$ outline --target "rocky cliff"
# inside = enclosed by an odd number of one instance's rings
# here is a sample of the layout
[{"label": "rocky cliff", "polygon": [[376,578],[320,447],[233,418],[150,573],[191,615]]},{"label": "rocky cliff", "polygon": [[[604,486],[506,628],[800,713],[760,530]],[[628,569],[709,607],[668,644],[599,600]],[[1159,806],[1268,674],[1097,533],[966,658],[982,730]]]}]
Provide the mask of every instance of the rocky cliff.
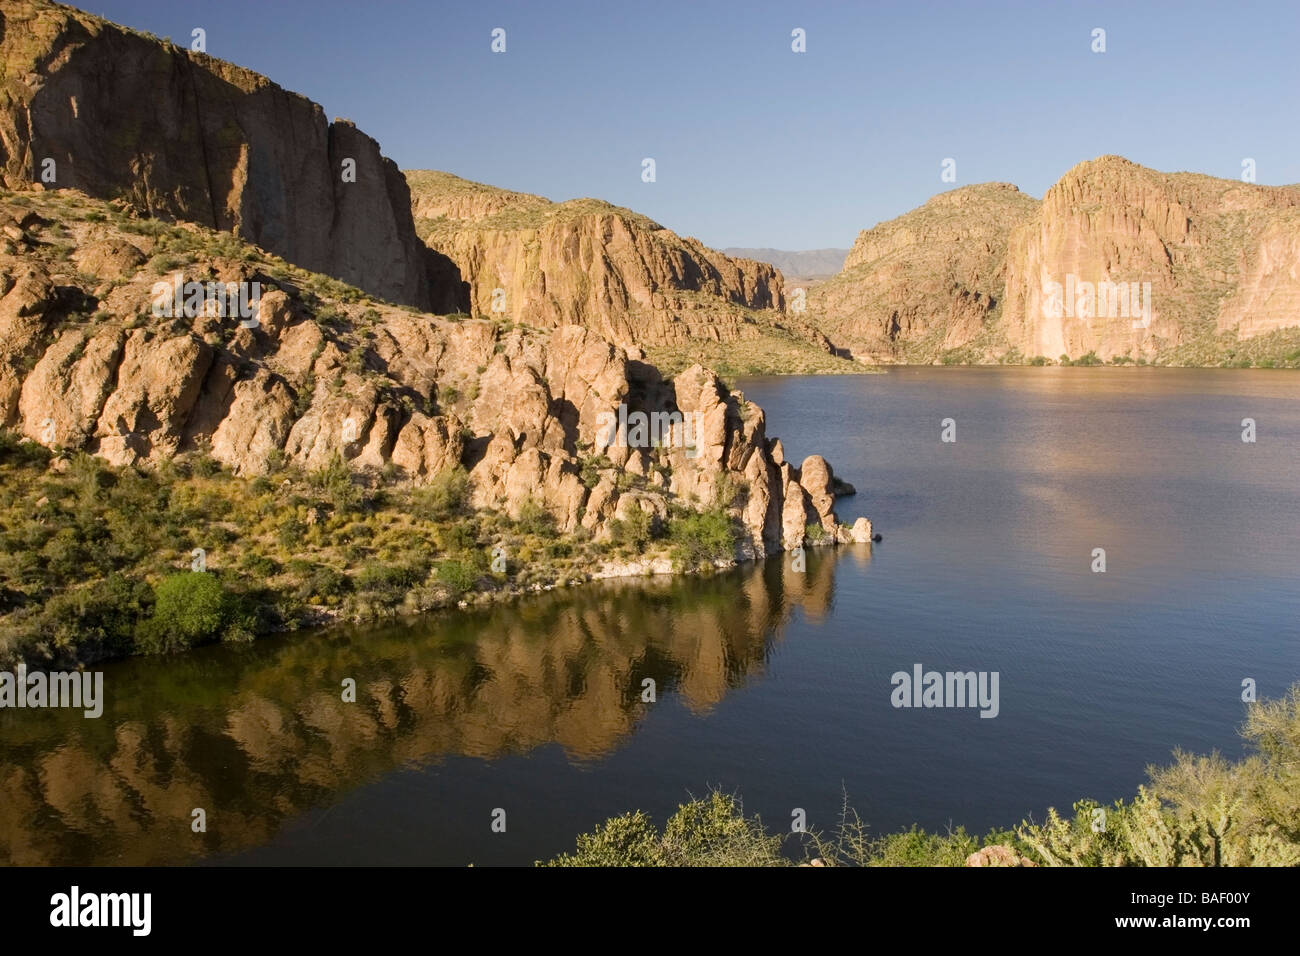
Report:
[{"label": "rocky cliff", "polygon": [[471,314],[494,315],[543,329],[569,324],[584,325],[617,344],[641,346],[650,350],[713,343],[776,341],[778,348],[829,354],[828,343],[797,316],[787,312],[782,274],[767,263],[731,257],[675,233],[633,211],[590,198],[554,203],[542,197],[495,188],[436,171],[407,171],[417,231],[429,246],[455,263],[464,279]]},{"label": "rocky cliff", "polygon": [[[825,460],[813,455],[796,468],[767,434],[764,413],[698,365],[667,381],[635,350],[613,346],[585,327],[563,324],[549,334],[489,320],[449,320],[387,305],[333,280],[297,269],[227,235],[190,224],[175,226],[135,218],[131,203],[105,204],[73,191],[0,195],[0,423],[46,445],[85,450],[115,463],[149,463],[199,448],[242,474],[262,474],[273,457],[314,470],[340,457],[362,478],[422,483],[456,466],[467,468],[476,505],[517,514],[534,504],[553,514],[560,531],[608,535],[612,521],[639,513],[663,520],[672,505],[726,508],[746,529],[739,553],[758,556],[803,542],[806,526],[819,523],[834,541],[853,537],[833,516],[836,482]],[[210,295],[217,282],[230,289],[258,283],[262,291],[253,320],[224,315]],[[157,314],[158,282],[166,292],[174,281],[200,283],[199,309],[168,317]],[[666,426],[653,441],[608,426],[621,407],[623,415],[659,416]]]},{"label": "rocky cliff", "polygon": [[455,268],[426,249],[415,236],[405,180],[395,165],[381,155],[377,143],[346,120],[327,122],[321,107],[249,70],[116,25],[74,9],[36,0],[6,0],[0,10],[0,182],[13,189],[37,182],[56,188],[75,188],[102,199],[121,198],[151,216],[190,221],[234,233],[305,268],[332,275],[386,300],[450,312],[462,305]]},{"label": "rocky cliff", "polygon": [[[1187,173],[1167,174],[1142,167],[1114,155],[1077,165],[1047,192],[1035,217],[1015,230],[1008,247],[1004,324],[1008,343],[1028,356],[1075,357],[1095,351],[1102,360],[1120,356],[1151,358],[1212,345],[1221,332],[1246,339],[1300,324],[1300,188],[1267,187]],[[1139,297],[1142,309],[1102,306],[1096,286],[1124,284]]]},{"label": "rocky cliff", "polygon": [[1195,174],[1157,172],[1112,155],[1073,167],[1039,202],[1004,184],[983,184],[940,194],[920,208],[861,234],[840,275],[809,292],[810,320],[836,344],[862,359],[881,361],[979,361],[1078,358],[1095,353],[1097,358],[1193,364],[1220,364],[1250,356],[1264,364],[1293,361],[1300,330],[1300,188],[1260,186]]}]

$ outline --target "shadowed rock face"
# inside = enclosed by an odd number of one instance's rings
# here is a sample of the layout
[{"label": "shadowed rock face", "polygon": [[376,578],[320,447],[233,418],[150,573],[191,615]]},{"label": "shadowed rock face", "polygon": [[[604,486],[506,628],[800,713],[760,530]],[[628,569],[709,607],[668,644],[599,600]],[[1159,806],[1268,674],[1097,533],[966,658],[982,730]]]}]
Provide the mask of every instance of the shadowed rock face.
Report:
[{"label": "shadowed rock face", "polygon": [[[866,360],[932,362],[954,349],[964,361],[988,360],[1016,349],[1023,357],[1077,358],[1094,351],[1101,359],[1174,357],[1185,362],[1212,361],[1233,343],[1300,325],[1300,188],[1259,186],[1196,174],[1156,172],[1113,155],[1074,166],[1039,202],[1004,184],[980,184],[940,194],[918,209],[861,233],[840,275],[809,292],[809,319],[837,345]],[[1070,275],[1079,283],[1150,284],[1150,321],[1121,305],[1116,315],[1056,313],[1049,300],[1053,284],[1065,288]]]},{"label": "shadowed rock face", "polygon": [[[118,26],[73,9],[42,2],[5,2],[0,57],[5,73],[0,99],[0,181],[12,189],[42,180],[42,172],[52,169],[54,187],[79,189],[97,198],[122,198],[149,215],[195,222],[236,234],[307,269],[332,275],[382,298],[431,310],[453,311],[461,305],[459,279],[450,263],[428,250],[415,236],[405,180],[395,165],[380,154],[378,144],[345,120],[328,123],[320,106],[248,70]],[[355,182],[344,182],[344,163],[355,162]]]}]

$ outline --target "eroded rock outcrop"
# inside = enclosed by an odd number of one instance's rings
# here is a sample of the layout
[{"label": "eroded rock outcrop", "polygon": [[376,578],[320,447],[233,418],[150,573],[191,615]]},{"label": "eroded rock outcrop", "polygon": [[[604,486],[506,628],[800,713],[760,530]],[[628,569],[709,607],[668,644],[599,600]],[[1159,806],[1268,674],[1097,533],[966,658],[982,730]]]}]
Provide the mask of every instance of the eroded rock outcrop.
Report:
[{"label": "eroded rock outcrop", "polygon": [[1004,844],[994,844],[972,853],[967,858],[964,865],[968,867],[1037,867],[1036,863],[1026,857],[1019,855],[1014,848]]},{"label": "eroded rock outcrop", "polygon": [[[457,466],[467,469],[474,505],[518,516],[532,506],[546,510],[560,531],[609,535],[613,523],[643,514],[662,524],[674,507],[727,509],[744,529],[738,556],[755,557],[804,543],[809,525],[821,526],[814,541],[854,541],[854,532],[837,524],[832,503],[842,489],[820,455],[793,467],[767,433],[764,413],[699,364],[667,381],[637,348],[619,348],[584,326],[562,324],[548,333],[494,321],[445,319],[352,295],[340,300],[305,298],[296,290],[318,279],[269,260],[253,247],[231,250],[218,234],[190,227],[144,228],[128,213],[75,193],[0,196],[0,227],[17,231],[14,254],[0,254],[0,423],[49,446],[86,450],[117,464],[146,463],[201,450],[243,475],[265,474],[273,459],[315,470],[341,459],[364,480],[424,483]],[[264,285],[252,320],[205,307],[173,316],[158,315],[155,296],[183,280],[200,289]],[[189,261],[161,278],[133,241],[188,250]],[[231,254],[208,256],[204,242]]]},{"label": "eroded rock outcrop", "polygon": [[[1077,165],[1047,192],[1036,217],[1016,230],[1009,243],[1004,324],[1008,342],[1026,355],[1077,357],[1094,351],[1103,360],[1119,355],[1151,358],[1212,332],[1237,332],[1241,339],[1300,324],[1300,193],[1295,187],[1265,187],[1189,173],[1164,174],[1114,155]],[[1088,302],[1088,288],[1104,283],[1123,284],[1139,297],[1140,309],[1130,303]],[[1053,302],[1054,285],[1065,291],[1073,276],[1074,301]]]}]

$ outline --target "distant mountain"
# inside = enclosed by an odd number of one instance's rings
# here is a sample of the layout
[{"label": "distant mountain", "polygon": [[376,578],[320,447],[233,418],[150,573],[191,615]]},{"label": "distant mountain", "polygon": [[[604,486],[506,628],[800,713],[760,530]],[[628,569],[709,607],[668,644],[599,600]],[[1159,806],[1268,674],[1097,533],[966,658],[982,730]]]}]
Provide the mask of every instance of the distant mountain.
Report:
[{"label": "distant mountain", "polygon": [[828,248],[812,250],[796,251],[767,248],[739,248],[733,247],[720,250],[728,256],[750,259],[773,265],[787,277],[820,277],[834,275],[842,270],[849,250],[841,248]]},{"label": "distant mountain", "polygon": [[1096,359],[1187,365],[1294,365],[1300,362],[1300,186],[1269,187],[1190,173],[1161,173],[1114,155],[1077,164],[1038,201],[1007,184],[987,183],[943,192],[909,213],[861,232],[839,275],[808,290],[808,320],[838,347],[866,361],[927,363]]}]

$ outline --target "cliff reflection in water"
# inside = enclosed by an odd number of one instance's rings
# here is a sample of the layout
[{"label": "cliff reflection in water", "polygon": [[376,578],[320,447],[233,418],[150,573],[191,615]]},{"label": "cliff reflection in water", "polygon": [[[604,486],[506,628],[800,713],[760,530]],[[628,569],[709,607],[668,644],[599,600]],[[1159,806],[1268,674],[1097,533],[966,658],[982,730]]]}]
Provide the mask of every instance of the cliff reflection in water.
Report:
[{"label": "cliff reflection in water", "polygon": [[[708,712],[731,688],[762,674],[770,647],[794,608],[820,618],[832,604],[835,553],[809,554],[806,574],[791,573],[788,557],[707,579],[615,582],[399,625],[292,636],[244,649],[213,648],[177,658],[127,661],[105,671],[106,711],[98,721],[61,711],[3,711],[0,715],[0,858],[10,864],[141,864],[179,862],[267,843],[285,821],[396,769],[456,755],[488,759],[558,742],[573,761],[592,761],[612,752],[654,705],[641,702],[643,678],[655,680],[660,704],[675,694],[694,712]],[[206,810],[207,833],[191,832],[192,809]],[[342,702],[341,681],[356,679],[357,703]],[[869,547],[851,546],[845,559],[868,561]]]}]

